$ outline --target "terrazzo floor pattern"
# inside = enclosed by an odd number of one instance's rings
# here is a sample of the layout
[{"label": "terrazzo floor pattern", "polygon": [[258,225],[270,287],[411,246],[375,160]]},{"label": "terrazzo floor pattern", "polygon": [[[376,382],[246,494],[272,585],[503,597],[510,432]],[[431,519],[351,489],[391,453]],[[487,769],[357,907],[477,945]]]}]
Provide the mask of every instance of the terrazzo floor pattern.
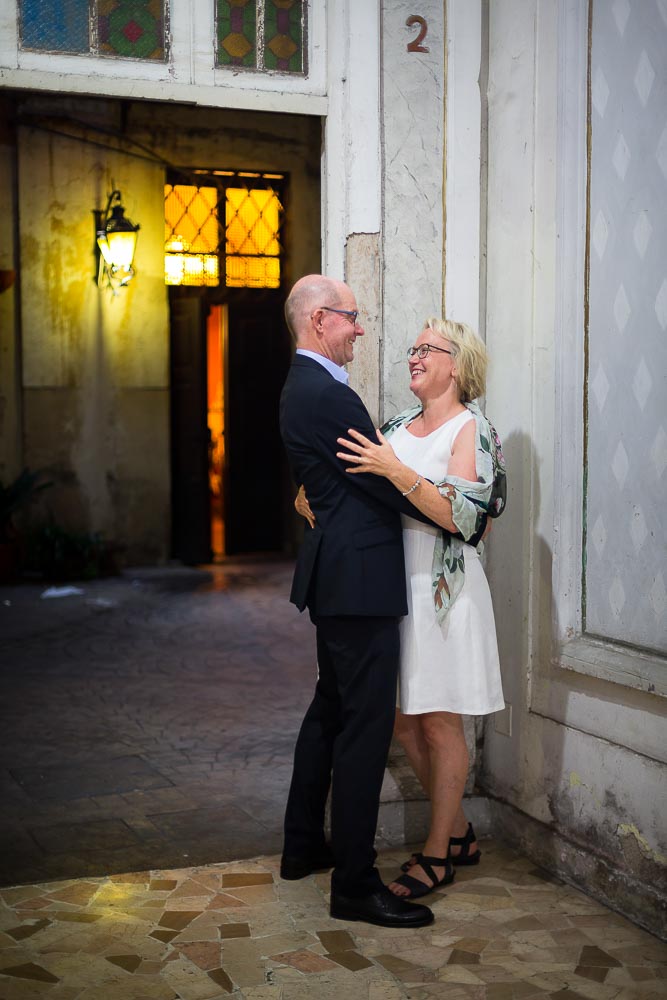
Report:
[{"label": "terrazzo floor pattern", "polygon": [[[504,1000],[535,997],[656,1000],[667,996],[667,945],[574,889],[548,877],[528,860],[493,842],[484,842],[482,863],[475,868],[459,870],[454,884],[427,897],[437,919],[430,927],[406,931],[330,919],[327,906],[329,874],[315,875],[296,883],[280,880],[278,856],[199,867],[44,883],[0,890],[0,1000],[46,997],[61,1000],[209,1000],[231,996],[241,1000],[421,1000],[434,997]],[[378,859],[382,876],[389,882],[410,849],[383,851]]]}]

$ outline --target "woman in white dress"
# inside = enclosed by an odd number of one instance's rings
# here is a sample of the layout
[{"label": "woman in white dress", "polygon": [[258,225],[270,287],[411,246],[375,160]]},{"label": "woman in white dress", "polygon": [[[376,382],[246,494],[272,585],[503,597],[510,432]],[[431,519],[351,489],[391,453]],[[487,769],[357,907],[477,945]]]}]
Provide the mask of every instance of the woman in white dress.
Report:
[{"label": "woman in white dress", "polygon": [[[493,609],[487,581],[475,547],[460,543],[464,571],[454,570],[464,579],[457,594],[446,584],[446,610],[438,600],[434,553],[442,531],[403,515],[403,528],[409,612],[401,627],[400,705],[395,732],[431,802],[431,827],[422,852],[411,857],[389,889],[405,898],[416,898],[454,880],[453,864],[477,864],[480,857],[473,830],[463,813],[462,801],[469,765],[462,715],[484,715],[504,709]],[[378,430],[378,445],[352,430],[349,439],[339,438],[339,457],[350,462],[349,473],[372,473],[387,477],[416,507],[452,534],[461,530],[457,495],[448,480],[472,486],[480,481],[480,436],[488,451],[488,426],[472,401],[484,394],[487,359],[484,344],[468,326],[445,320],[428,320],[409,352],[410,388],[421,404],[418,412],[392,428],[391,444]],[[501,511],[505,501],[496,501],[495,515]]]}]

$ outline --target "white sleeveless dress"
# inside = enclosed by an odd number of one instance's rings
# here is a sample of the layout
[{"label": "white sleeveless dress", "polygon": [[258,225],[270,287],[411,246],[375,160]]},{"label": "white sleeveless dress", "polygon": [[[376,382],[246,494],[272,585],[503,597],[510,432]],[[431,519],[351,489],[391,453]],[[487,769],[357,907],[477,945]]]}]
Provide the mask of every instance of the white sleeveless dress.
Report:
[{"label": "white sleeveless dress", "polygon": [[[409,615],[401,623],[400,707],[405,714],[414,714],[441,711],[470,715],[487,714],[504,709],[504,705],[493,608],[486,576],[475,548],[464,543],[465,583],[441,626],[436,619],[432,588],[432,557],[438,529],[402,515]],[[391,444],[400,460],[436,483],[445,477],[455,438],[463,425],[474,418],[467,409],[424,438],[415,437],[402,425],[391,438]]]}]

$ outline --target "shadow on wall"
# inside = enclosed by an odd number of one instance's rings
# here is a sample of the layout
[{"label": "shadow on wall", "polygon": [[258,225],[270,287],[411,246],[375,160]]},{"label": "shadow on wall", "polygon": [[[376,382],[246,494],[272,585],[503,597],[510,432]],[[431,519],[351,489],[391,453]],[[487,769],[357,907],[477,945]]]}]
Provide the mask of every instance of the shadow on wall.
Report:
[{"label": "shadow on wall", "polygon": [[650,796],[651,762],[633,750],[631,709],[636,710],[635,724],[654,723],[661,706],[648,694],[562,668],[557,657],[557,641],[562,634],[552,581],[553,551],[547,539],[532,527],[542,525],[540,464],[550,459],[540,457],[528,435],[514,433],[504,443],[509,485],[508,510],[494,529],[489,552],[489,574],[497,622],[505,698],[513,707],[512,736],[503,735],[494,716],[487,721],[480,783],[489,796],[493,831],[537,863],[656,932],[656,921],[662,905],[659,900],[664,874],[657,852],[648,855],[651,830],[641,830],[642,820],[634,814],[640,802],[645,824],[649,815],[658,817],[659,803],[652,807],[642,795]]},{"label": "shadow on wall", "polygon": [[[559,775],[562,768],[563,742],[550,741],[548,755],[543,740],[543,721],[534,715],[535,689],[549,673],[554,640],[558,632],[558,620],[552,582],[553,552],[547,539],[532,528],[540,523],[542,496],[539,456],[530,435],[513,431],[503,442],[508,478],[507,510],[494,525],[485,562],[494,604],[505,700],[511,710],[487,717],[484,728],[484,743],[479,771],[481,787],[495,798],[529,814],[542,823],[552,826],[556,818],[552,805],[553,790],[545,785],[546,771]],[[506,831],[510,839],[530,853],[519,828]]]},{"label": "shadow on wall", "polygon": [[539,485],[535,449],[528,435],[513,432],[505,438],[501,436],[506,464],[508,490],[506,511],[495,523],[487,543],[484,564],[492,595],[500,658],[505,704],[511,706],[511,719],[505,712],[487,716],[484,728],[484,739],[479,770],[480,782],[484,790],[511,802],[517,800],[523,795],[525,778],[519,765],[525,756],[522,744],[525,736],[522,721],[529,696],[530,677],[529,673],[530,637],[529,622],[530,596],[527,589],[534,549],[528,532],[533,510],[539,511]]}]

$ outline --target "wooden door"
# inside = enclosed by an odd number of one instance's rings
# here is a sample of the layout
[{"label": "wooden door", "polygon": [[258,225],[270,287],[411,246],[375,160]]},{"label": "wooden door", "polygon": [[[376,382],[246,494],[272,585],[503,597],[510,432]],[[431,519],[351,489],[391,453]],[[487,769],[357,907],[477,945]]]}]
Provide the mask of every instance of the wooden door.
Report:
[{"label": "wooden door", "polygon": [[207,563],[211,560],[208,460],[206,355],[206,304],[200,290],[170,289],[171,404],[172,502],[172,555],[187,564]]},{"label": "wooden door", "polygon": [[229,298],[226,438],[227,442],[226,547],[227,554],[279,551],[283,549],[286,460],[279,431],[278,412],[280,395],[290,361],[289,335],[283,317],[283,295],[262,293],[260,298],[256,292]]}]

